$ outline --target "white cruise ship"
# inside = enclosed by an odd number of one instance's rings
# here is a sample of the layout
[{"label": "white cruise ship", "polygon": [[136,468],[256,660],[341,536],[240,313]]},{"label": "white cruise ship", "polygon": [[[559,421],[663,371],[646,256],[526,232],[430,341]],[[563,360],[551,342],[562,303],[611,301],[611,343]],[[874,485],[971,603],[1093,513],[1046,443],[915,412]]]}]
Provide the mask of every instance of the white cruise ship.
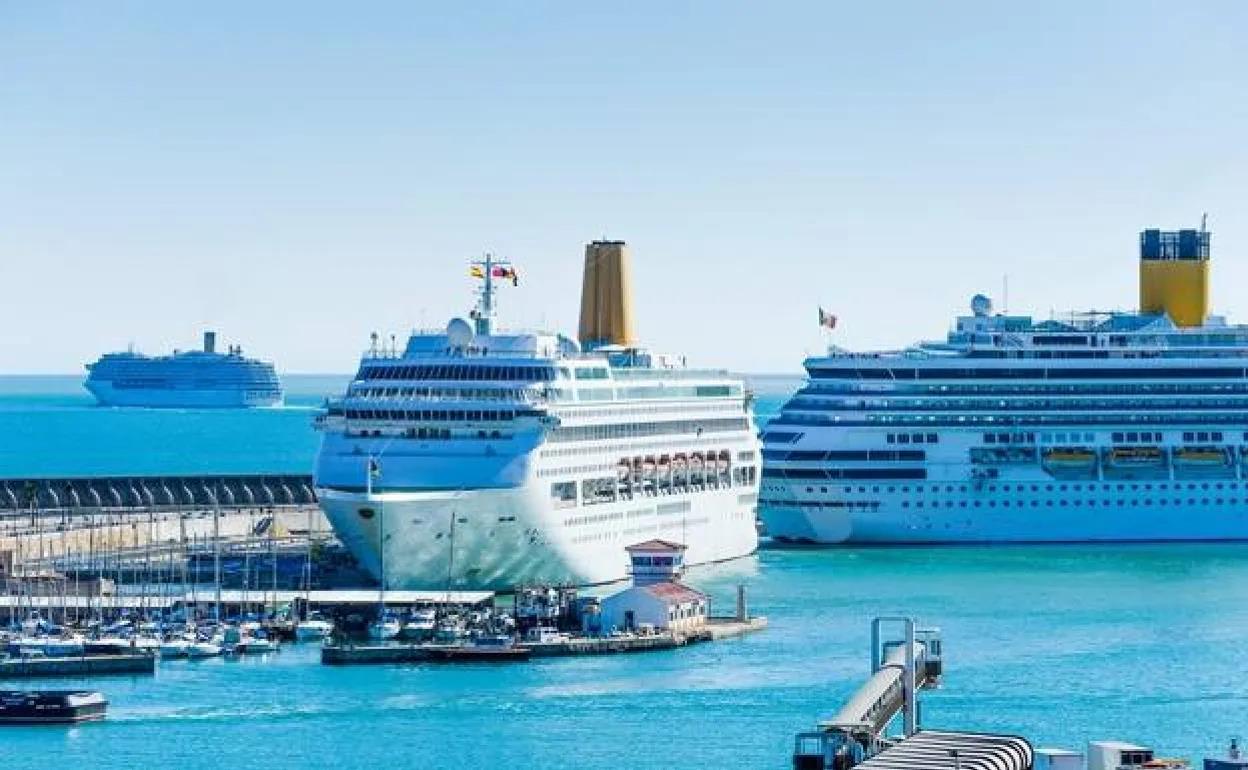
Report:
[{"label": "white cruise ship", "polygon": [[652,354],[636,346],[632,330],[627,249],[622,242],[594,242],[587,247],[579,342],[559,334],[495,331],[493,323],[498,284],[517,283],[515,267],[489,258],[472,266],[471,275],[480,283],[479,300],[469,320],[453,319],[444,331],[412,333],[403,350],[368,350],[344,396],[331,402],[318,423],[323,435],[315,476],[320,503],[343,543],[388,588],[506,589],[533,583],[597,584],[626,577],[625,546],[658,537],[686,544],[688,564],[717,562],[751,554],[757,547],[756,510],[760,455],[749,397],[741,380],[724,372],[688,370],[680,357]]},{"label": "white cruise ship", "polygon": [[979,295],[944,342],[923,342],[905,350],[862,354],[835,349],[805,362],[808,380],[765,430],[760,512],[768,533],[779,540],[814,543],[1084,542],[1091,541],[1248,540],[1248,328],[1208,314],[1209,233],[1202,230],[1143,231],[1140,241],[1140,311],[1135,313],[1084,313],[1038,321],[1030,317],[994,314],[990,300]]},{"label": "white cruise ship", "polygon": [[283,401],[282,385],[272,363],[245,357],[240,347],[230,345],[225,353],[216,352],[216,332],[204,332],[203,350],[177,351],[170,355],[152,357],[131,351],[108,353],[86,367],[90,373],[83,385],[104,406],[119,406],[197,408],[237,408],[275,406]]}]

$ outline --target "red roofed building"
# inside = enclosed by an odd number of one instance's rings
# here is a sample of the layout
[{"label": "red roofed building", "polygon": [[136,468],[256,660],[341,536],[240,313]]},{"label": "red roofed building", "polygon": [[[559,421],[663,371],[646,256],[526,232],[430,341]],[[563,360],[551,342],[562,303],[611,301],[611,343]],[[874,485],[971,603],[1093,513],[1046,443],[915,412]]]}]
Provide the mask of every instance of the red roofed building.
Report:
[{"label": "red roofed building", "polygon": [[683,569],[684,545],[664,540],[652,540],[626,547],[630,558],[634,586],[601,600],[601,630],[639,631],[651,629],[658,631],[688,632],[704,626],[709,612],[709,598],[701,592],[680,582]]}]

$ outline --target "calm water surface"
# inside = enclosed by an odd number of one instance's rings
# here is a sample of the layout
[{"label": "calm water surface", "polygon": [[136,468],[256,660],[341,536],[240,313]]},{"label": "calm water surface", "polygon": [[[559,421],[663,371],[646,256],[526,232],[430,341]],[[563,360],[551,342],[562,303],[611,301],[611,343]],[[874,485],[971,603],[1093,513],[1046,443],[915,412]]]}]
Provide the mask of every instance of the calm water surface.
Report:
[{"label": "calm water surface", "polygon": [[946,638],[947,684],[925,698],[925,722],[931,726],[1017,732],[1043,744],[1082,746],[1088,739],[1114,737],[1147,742],[1169,753],[1197,756],[1220,749],[1227,736],[1242,734],[1248,721],[1245,639],[1248,635],[1248,550],[1237,546],[976,549],[764,550],[757,559],[690,575],[727,609],[737,579],[750,583],[753,607],[773,621],[769,630],[747,638],[669,652],[542,661],[516,665],[331,668],[318,666],[315,648],[290,647],[269,659],[163,663],[156,677],[97,679],[90,683],[113,700],[109,721],[75,728],[17,728],[0,732],[7,768],[45,768],[55,759],[95,768],[261,766],[268,768],[342,767],[785,768],[792,734],[831,713],[867,672],[868,619],[878,613],[912,612],[942,627]]},{"label": "calm water surface", "polygon": [[[1248,733],[1248,548],[1237,546],[1147,546],[763,550],[757,558],[690,574],[727,611],[737,581],[749,583],[753,609],[771,618],[771,628],[749,638],[662,653],[544,661],[508,666],[324,668],[312,647],[291,647],[265,660],[170,662],[152,677],[63,682],[102,689],[113,702],[109,721],[75,728],[11,728],[0,731],[4,770],[47,768],[58,761],[91,768],[341,767],[786,768],[793,734],[832,712],[867,673],[868,621],[876,614],[910,613],[943,628],[946,640],[946,686],[924,698],[926,723],[933,726],[1022,733],[1040,744],[1080,747],[1091,738],[1127,738],[1193,758],[1220,751],[1228,736]],[[346,378],[288,378],[290,407],[246,412],[153,411],[94,408],[75,378],[0,378],[0,476],[105,473],[307,472],[317,444],[309,423],[323,395],[340,390]],[[757,380],[760,414],[774,413],[794,379]]]}]

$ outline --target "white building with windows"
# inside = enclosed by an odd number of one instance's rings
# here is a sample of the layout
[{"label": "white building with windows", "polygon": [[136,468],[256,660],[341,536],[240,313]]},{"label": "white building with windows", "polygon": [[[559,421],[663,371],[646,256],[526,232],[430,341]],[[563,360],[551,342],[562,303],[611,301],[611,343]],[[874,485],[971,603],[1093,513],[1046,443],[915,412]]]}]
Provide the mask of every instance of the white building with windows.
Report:
[{"label": "white building with windows", "polygon": [[603,632],[614,630],[635,632],[643,628],[680,633],[694,632],[704,626],[709,615],[709,596],[680,582],[686,549],[682,544],[658,539],[654,539],[627,547],[634,585],[602,600],[599,621]]}]

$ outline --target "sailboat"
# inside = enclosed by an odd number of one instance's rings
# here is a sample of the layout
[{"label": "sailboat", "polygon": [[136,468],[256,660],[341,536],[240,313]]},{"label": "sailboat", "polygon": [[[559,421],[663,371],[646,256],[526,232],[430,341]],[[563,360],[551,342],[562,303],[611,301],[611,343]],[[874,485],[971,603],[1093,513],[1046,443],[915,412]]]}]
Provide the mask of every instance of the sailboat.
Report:
[{"label": "sailboat", "polygon": [[321,641],[332,635],[334,628],[333,622],[325,618],[318,612],[311,610],[312,541],[313,517],[313,512],[309,509],[307,527],[307,548],[304,567],[305,611],[306,615],[304,619],[298,622],[295,627],[295,637],[297,641]]},{"label": "sailboat", "polygon": [[[385,518],[384,503],[378,499],[379,539],[380,582],[378,598],[377,618],[368,625],[368,634],[371,639],[381,641],[395,639],[399,634],[402,627],[397,617],[386,608],[385,600],[386,582],[385,557]],[[381,466],[375,457],[371,456],[367,459],[366,474],[366,500],[372,501],[372,482],[381,475]]]}]

